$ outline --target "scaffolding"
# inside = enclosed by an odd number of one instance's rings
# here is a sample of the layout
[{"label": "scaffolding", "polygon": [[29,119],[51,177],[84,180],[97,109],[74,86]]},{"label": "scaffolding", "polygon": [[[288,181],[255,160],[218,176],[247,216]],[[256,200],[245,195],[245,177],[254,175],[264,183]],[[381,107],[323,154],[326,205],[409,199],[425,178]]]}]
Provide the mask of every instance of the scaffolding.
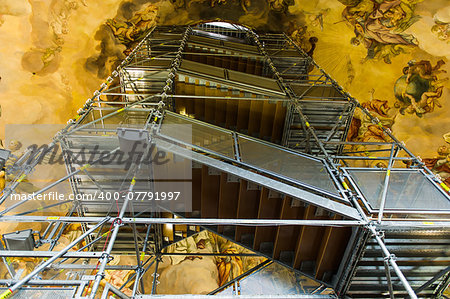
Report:
[{"label": "scaffolding", "polygon": [[[41,150],[28,152],[14,166],[14,177],[3,191],[0,201],[4,207],[0,214],[0,222],[31,223],[46,223],[40,243],[51,243],[49,251],[3,249],[0,253],[10,278],[0,280],[4,290],[0,298],[37,294],[54,298],[107,298],[112,294],[120,298],[149,298],[157,294],[158,266],[167,246],[206,229],[239,243],[267,261],[208,294],[254,298],[259,294],[245,293],[245,281],[268,267],[287,267],[307,281],[303,293],[284,294],[277,297],[318,298],[391,296],[428,297],[438,296],[449,286],[448,247],[450,232],[450,199],[448,187],[415,156],[366,108],[348,93],[285,34],[258,33],[244,26],[228,23],[205,23],[194,26],[158,26],[152,29],[61,131]],[[4,206],[19,185],[56,146],[63,150],[67,175],[31,194],[24,200]],[[75,195],[92,195],[93,201],[73,200],[66,215],[39,215],[35,213],[62,203],[14,214],[17,208],[66,181]],[[349,141],[347,136],[357,111],[384,136],[382,141]],[[163,194],[193,194],[181,206],[174,202],[133,200],[140,194]],[[53,250],[66,227],[73,223],[81,224],[82,233],[61,251]],[[39,265],[27,275],[15,270],[9,259],[14,258],[39,257]],[[104,279],[106,270],[129,270],[134,272],[120,289]],[[61,279],[39,279],[39,273],[50,269],[64,272],[73,269],[92,273]],[[313,242],[315,232],[307,228],[323,228],[314,263],[305,257],[304,242]],[[142,145],[143,155],[132,159],[126,169],[117,156],[118,152],[129,153],[132,144]],[[161,167],[143,160],[154,148],[168,155],[170,161]],[[126,252],[135,256],[135,265],[110,265],[114,253]],[[233,205],[222,197],[232,198],[222,186],[237,186],[237,212],[227,213]],[[163,225],[185,228],[168,241],[163,232]],[[151,290],[144,289],[142,276],[155,265]],[[85,150],[96,151],[89,161],[80,161],[76,158]],[[270,242],[263,237],[268,231],[274,234],[269,254],[263,248]],[[133,286],[131,297],[121,291],[127,283]],[[100,199],[99,194],[118,194],[108,201]],[[288,232],[295,242],[283,240],[282,235]],[[192,175],[196,173],[201,175],[200,186]],[[126,241],[124,246],[116,247],[121,237]],[[74,251],[74,247],[82,241],[86,244]],[[161,181],[176,178],[170,184]],[[194,191],[201,187],[201,196]],[[212,256],[227,256],[223,252]]]}]

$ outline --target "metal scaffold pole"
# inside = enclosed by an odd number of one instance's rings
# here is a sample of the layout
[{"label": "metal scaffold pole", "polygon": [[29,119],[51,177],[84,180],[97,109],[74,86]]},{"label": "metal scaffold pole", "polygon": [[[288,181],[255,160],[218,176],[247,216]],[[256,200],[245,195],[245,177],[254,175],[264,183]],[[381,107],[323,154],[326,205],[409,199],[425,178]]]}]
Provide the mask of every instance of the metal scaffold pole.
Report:
[{"label": "metal scaffold pole", "polygon": [[[320,150],[324,156],[327,162],[334,180],[338,182],[337,186],[343,196],[346,196],[347,191],[342,188],[343,186],[346,190],[346,184],[342,176],[339,171],[336,167],[334,162],[331,158],[328,152],[325,148],[322,141],[318,137],[315,131],[313,126],[309,123],[300,106],[298,101],[307,93],[308,89],[302,93],[304,94],[297,98],[293,93],[289,87],[284,83],[284,80],[272,61],[271,57],[270,57],[265,49],[263,44],[260,42],[256,33],[252,31],[248,31],[247,34],[256,44],[260,52],[265,58],[269,65],[274,75],[281,86],[286,95],[299,115],[302,123],[302,127],[311,135],[318,146]],[[321,76],[316,81],[316,82],[320,80]],[[310,89],[315,83],[309,87]]]},{"label": "metal scaffold pole", "polygon": [[375,226],[373,224],[369,224],[367,227],[372,233],[378,244],[382,250],[384,256],[388,261],[389,263],[393,268],[401,282],[411,298],[414,299],[418,298],[414,291],[405,277],[401,270],[397,264],[395,259],[395,255],[391,254],[380,236],[380,231],[377,231]]},{"label": "metal scaffold pole", "polygon": [[[110,255],[112,250],[120,228],[123,224],[122,218],[123,218],[128,206],[129,200],[129,196],[126,196],[123,204],[120,211],[119,215],[115,218],[113,223],[114,227],[113,231],[110,238],[108,245],[104,253],[100,259],[100,265],[96,274],[94,282],[89,298],[94,299],[98,289],[101,281],[104,277],[104,272],[106,268],[107,264],[110,260]],[[135,185],[136,179],[135,175],[139,167],[136,167],[136,170],[130,183],[128,190],[129,195],[133,190]]]},{"label": "metal scaffold pole", "polygon": [[77,238],[64,248],[53,256],[38,266],[30,273],[10,287],[4,292],[0,296],[0,298],[8,298],[13,292],[17,290],[35,276],[56,260],[62,256],[79,243],[87,236],[92,233],[104,223],[110,219],[108,217],[103,220]]},{"label": "metal scaffold pole", "polygon": [[[322,141],[318,137],[313,128],[309,123],[302,111],[300,105],[298,105],[296,97],[284,83],[283,79],[265,49],[263,44],[259,40],[257,35],[253,31],[249,31],[248,34],[254,41],[262,54],[268,62],[276,78],[285,91],[287,96],[290,98],[301,118],[303,125],[307,128],[332,168],[332,174],[338,176],[335,178],[341,182],[347,191],[346,193],[353,199],[352,201],[365,221],[369,223],[369,221],[364,212],[360,207],[359,204],[343,179],[327,151],[323,145]],[[369,224],[368,227],[372,232],[383,253],[388,259],[389,263],[391,264],[411,298],[417,298],[414,292],[395,261],[394,257],[389,252],[382,239],[378,236],[378,232],[373,224]],[[378,221],[380,224],[386,197],[386,193],[388,185],[388,181],[394,153],[394,145],[392,145],[391,154],[387,171],[386,180],[384,186],[384,191],[382,195],[382,206],[380,210]],[[313,64],[322,71],[322,76],[325,76],[330,79],[329,75],[325,72],[310,58]],[[288,41],[294,44],[286,35],[284,35]],[[394,142],[398,143],[397,139],[393,138]],[[309,90],[307,89],[300,98]],[[338,84],[334,81],[336,85]],[[313,85],[309,87],[312,88]]]}]

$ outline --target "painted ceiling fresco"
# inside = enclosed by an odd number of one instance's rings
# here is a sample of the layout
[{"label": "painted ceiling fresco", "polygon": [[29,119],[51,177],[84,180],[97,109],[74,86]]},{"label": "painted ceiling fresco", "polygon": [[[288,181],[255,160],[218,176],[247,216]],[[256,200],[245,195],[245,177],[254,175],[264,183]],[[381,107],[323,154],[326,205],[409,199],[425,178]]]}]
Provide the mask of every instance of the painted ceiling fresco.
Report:
[{"label": "painted ceiling fresco", "polygon": [[[85,101],[150,27],[156,24],[190,24],[203,20],[227,20],[247,25],[258,30],[286,32],[332,76],[388,127],[415,153],[421,156],[430,168],[450,182],[450,120],[448,114],[450,103],[448,73],[450,69],[450,4],[444,0],[289,0],[110,0],[1,0],[0,5],[0,103],[3,112],[0,121],[1,131],[7,123],[65,123]],[[386,138],[361,115],[357,114],[348,139],[355,140],[381,140]]]}]

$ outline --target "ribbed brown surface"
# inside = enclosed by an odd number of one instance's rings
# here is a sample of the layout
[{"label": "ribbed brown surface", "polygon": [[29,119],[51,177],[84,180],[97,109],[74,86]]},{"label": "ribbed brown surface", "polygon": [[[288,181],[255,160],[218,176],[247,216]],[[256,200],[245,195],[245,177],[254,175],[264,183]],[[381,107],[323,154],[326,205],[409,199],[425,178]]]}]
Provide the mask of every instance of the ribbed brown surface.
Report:
[{"label": "ribbed brown surface", "polygon": [[[340,216],[332,215],[311,205],[305,206],[297,200],[274,193],[263,187],[256,185],[245,180],[233,178],[229,179],[227,173],[221,173],[204,166],[193,170],[193,213],[188,214],[204,218],[211,218],[268,219],[327,219],[338,220]],[[243,226],[235,227],[213,227],[213,229],[235,241],[240,243],[254,250],[259,251],[295,268],[315,276],[319,279],[330,279],[336,272],[341,261],[351,233],[351,228],[333,228],[302,226],[259,227]],[[198,199],[196,195],[201,195]]]}]

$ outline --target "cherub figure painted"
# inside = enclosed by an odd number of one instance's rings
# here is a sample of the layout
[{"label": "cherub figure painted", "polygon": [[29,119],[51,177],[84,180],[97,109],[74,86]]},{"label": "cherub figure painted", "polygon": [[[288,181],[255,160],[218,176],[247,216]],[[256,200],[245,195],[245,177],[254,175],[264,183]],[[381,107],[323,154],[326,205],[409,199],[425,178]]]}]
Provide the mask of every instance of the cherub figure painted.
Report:
[{"label": "cherub figure painted", "polygon": [[443,88],[442,82],[448,80],[448,78],[438,79],[438,74],[446,72],[440,69],[445,62],[443,60],[439,60],[434,67],[431,65],[430,61],[425,60],[417,61],[411,60],[406,67],[403,68],[403,75],[398,78],[394,85],[394,91],[397,101],[394,106],[400,109],[400,114],[415,114],[420,117],[427,113],[433,112],[436,106],[440,108],[443,106],[439,103],[439,98],[442,96]]}]

